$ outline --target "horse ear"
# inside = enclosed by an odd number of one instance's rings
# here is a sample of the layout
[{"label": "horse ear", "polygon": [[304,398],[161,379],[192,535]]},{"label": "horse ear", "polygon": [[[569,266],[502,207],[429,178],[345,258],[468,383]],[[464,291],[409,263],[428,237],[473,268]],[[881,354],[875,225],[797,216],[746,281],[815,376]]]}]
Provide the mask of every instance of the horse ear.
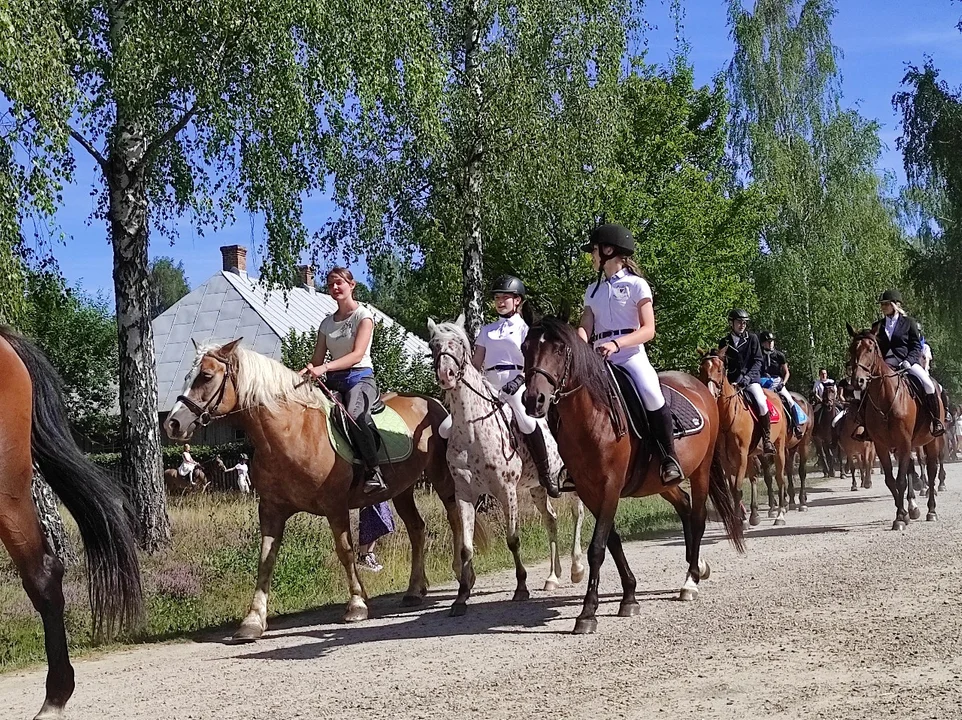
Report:
[{"label": "horse ear", "polygon": [[464,330],[465,324],[465,314],[462,312],[455,321],[455,325],[456,325]]},{"label": "horse ear", "polygon": [[437,330],[437,325],[433,318],[429,317],[427,319],[427,327],[429,334],[433,336]]},{"label": "horse ear", "polygon": [[847,322],[846,324],[847,330],[850,336],[850,337],[854,337],[858,334],[855,329],[851,326],[851,324]]},{"label": "horse ear", "polygon": [[200,348],[194,337],[191,337],[191,341],[193,345],[195,352],[199,352]]},{"label": "horse ear", "polygon": [[222,346],[216,351],[216,355],[225,359],[233,355],[238,345],[244,338],[240,337]]},{"label": "horse ear", "polygon": [[700,346],[696,348],[696,354],[699,359],[702,359],[707,355],[708,351]]}]

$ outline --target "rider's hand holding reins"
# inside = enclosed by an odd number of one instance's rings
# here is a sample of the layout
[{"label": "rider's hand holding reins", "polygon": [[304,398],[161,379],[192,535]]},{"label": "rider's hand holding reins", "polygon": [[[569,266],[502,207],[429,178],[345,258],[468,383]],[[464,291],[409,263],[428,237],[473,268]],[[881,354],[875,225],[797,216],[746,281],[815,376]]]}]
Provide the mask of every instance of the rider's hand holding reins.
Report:
[{"label": "rider's hand holding reins", "polygon": [[617,341],[609,341],[597,347],[596,352],[604,358],[607,358],[621,349]]},{"label": "rider's hand holding reins", "polygon": [[310,374],[315,378],[319,378],[327,373],[327,369],[326,365],[315,366],[311,363],[309,363],[300,371],[300,375]]}]

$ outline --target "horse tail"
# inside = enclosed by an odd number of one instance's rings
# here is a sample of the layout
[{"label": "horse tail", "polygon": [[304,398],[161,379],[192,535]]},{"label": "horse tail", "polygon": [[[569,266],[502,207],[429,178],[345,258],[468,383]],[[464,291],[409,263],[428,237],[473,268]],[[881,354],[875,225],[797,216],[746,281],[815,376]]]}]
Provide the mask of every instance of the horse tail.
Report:
[{"label": "horse tail", "polygon": [[725,527],[729,539],[739,553],[745,553],[745,548],[743,524],[734,499],[733,491],[721,462],[720,451],[716,446],[710,467],[709,482],[709,495],[712,503],[718,512]]},{"label": "horse tail", "polygon": [[43,477],[66,507],[78,525],[84,546],[88,573],[88,594],[93,617],[93,635],[98,640],[112,638],[118,630],[138,628],[142,618],[143,598],[135,532],[134,514],[121,488],[109,480],[101,469],[87,459],[73,440],[63,403],[61,381],[56,371],[42,352],[24,338],[8,332],[2,332],[28,370],[32,382],[33,404],[31,439],[33,458]]}]

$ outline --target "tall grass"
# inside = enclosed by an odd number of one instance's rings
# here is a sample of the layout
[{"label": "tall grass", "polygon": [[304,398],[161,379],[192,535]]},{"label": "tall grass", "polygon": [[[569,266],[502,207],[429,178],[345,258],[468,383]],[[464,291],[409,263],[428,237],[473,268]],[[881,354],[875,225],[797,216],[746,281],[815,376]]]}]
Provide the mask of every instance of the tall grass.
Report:
[{"label": "tall grass", "polygon": [[[147,602],[147,627],[143,635],[128,642],[149,642],[187,636],[198,631],[236,623],[247,611],[254,584],[260,545],[256,504],[248,498],[216,494],[170,499],[173,545],[169,550],[141,559]],[[347,601],[344,573],[333,550],[333,540],[326,520],[301,513],[288,522],[272,585],[270,613],[280,615]],[[7,555],[0,552],[0,672],[44,661],[42,626]],[[433,493],[418,493],[418,504],[427,525],[427,571],[432,587],[453,580],[451,535],[441,503]],[[398,531],[378,542],[377,555],[385,570],[362,577],[370,597],[406,589],[410,570],[410,545],[402,524],[398,522]],[[679,527],[672,507],[659,498],[622,500],[616,524],[628,540]],[[77,656],[91,650],[90,616],[85,597],[83,567],[69,568],[65,584],[67,623],[72,655]],[[510,567],[514,564],[504,541],[503,525],[499,511],[483,516],[491,537],[490,547],[476,556],[476,570],[482,573]],[[529,501],[522,503],[522,556],[527,565],[547,558],[548,539],[539,515]],[[563,558],[570,552],[574,525],[569,500],[558,501],[559,533]],[[584,544],[590,540],[594,522],[588,513],[583,530]],[[79,544],[79,534],[68,518],[72,542]]]}]

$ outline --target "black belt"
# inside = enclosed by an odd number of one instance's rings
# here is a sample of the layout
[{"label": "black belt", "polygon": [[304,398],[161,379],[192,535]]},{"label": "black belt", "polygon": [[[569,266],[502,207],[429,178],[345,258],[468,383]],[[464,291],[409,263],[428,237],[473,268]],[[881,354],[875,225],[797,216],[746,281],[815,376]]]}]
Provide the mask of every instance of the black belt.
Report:
[{"label": "black belt", "polygon": [[635,328],[629,328],[625,329],[621,329],[592,334],[590,337],[589,342],[594,342],[599,339],[602,339],[614,336],[620,336],[634,332]]},{"label": "black belt", "polygon": [[486,368],[486,371],[499,371],[516,370],[523,371],[525,367],[511,364],[503,364]]}]

